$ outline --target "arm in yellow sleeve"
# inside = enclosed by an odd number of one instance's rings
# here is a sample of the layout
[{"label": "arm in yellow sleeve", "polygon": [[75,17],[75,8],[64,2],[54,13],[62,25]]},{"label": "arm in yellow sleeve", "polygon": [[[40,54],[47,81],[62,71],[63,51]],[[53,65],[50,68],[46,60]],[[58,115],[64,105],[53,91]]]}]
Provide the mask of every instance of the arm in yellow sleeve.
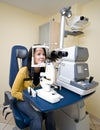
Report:
[{"label": "arm in yellow sleeve", "polygon": [[13,84],[11,92],[12,96],[16,98],[18,100],[25,100],[23,98],[23,94],[22,93],[24,89],[28,89],[26,88],[31,84],[27,84],[27,86],[25,86],[24,81],[24,80],[27,76],[27,67],[24,67],[20,69],[17,75]]}]

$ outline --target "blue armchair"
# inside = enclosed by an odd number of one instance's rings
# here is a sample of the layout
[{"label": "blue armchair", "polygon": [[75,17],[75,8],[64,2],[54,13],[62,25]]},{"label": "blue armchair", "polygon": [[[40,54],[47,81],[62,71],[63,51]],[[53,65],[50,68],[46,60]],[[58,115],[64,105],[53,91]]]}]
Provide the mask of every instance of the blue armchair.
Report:
[{"label": "blue armchair", "polygon": [[[13,46],[12,49],[11,56],[10,67],[9,82],[10,87],[12,87],[12,85],[16,76],[16,75],[19,70],[19,62],[17,61],[21,61],[23,67],[24,66],[25,66],[27,62],[27,59],[28,51],[24,46],[16,45],[17,46]],[[16,99],[11,96],[11,92],[9,91],[5,91],[4,96],[4,107],[3,114],[5,110],[7,107],[5,106],[10,106],[10,107],[12,111],[13,115],[16,125],[19,129],[27,129],[27,128],[29,125],[30,120],[24,113],[20,112],[16,106]],[[7,116],[7,114],[10,114],[8,113],[7,112],[5,119]]]}]

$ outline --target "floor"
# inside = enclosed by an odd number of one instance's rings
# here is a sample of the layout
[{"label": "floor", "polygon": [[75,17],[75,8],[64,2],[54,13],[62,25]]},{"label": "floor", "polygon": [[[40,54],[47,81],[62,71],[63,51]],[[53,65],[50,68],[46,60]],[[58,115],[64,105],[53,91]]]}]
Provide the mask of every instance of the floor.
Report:
[{"label": "floor", "polygon": [[[7,116],[6,121],[4,117],[5,117],[5,112],[3,115],[3,107],[4,106],[0,105],[0,130],[12,130],[14,128],[15,124],[12,113],[11,113]],[[90,116],[90,130],[100,130],[100,118],[99,120],[94,117],[91,115]],[[8,108],[6,110],[7,113],[7,111],[10,112],[12,111]]]},{"label": "floor", "polygon": [[90,130],[100,130],[100,119],[98,119],[95,117],[91,115],[89,115],[90,119]]}]

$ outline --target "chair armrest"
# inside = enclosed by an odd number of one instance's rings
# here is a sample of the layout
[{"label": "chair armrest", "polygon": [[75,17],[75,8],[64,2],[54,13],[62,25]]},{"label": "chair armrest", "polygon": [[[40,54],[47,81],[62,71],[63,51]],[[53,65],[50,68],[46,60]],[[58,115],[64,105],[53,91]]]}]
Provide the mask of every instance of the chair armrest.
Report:
[{"label": "chair armrest", "polygon": [[8,105],[12,105],[12,103],[16,102],[16,99],[13,97],[12,96],[10,91],[5,91],[4,94],[4,98],[5,100],[3,104],[4,106]]}]

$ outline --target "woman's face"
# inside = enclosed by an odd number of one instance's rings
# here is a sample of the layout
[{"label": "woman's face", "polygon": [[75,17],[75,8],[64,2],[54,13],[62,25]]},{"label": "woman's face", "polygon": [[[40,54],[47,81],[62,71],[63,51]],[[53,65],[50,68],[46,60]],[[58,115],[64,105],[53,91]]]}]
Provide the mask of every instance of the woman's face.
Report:
[{"label": "woman's face", "polygon": [[43,63],[45,60],[46,59],[44,49],[42,48],[36,48],[34,54],[34,63],[37,64]]}]

